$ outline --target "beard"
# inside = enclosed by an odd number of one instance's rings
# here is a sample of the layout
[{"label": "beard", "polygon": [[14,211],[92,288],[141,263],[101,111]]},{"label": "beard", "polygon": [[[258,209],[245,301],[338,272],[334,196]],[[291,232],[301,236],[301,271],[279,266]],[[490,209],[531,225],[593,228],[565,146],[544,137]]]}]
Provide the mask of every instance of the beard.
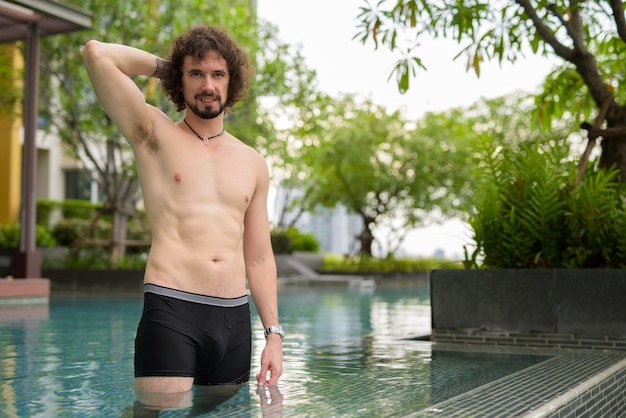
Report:
[{"label": "beard", "polygon": [[211,94],[201,93],[193,97],[197,100],[201,97],[211,97],[217,99],[219,105],[217,109],[213,109],[213,108],[209,106],[205,106],[202,111],[195,103],[191,103],[185,100],[186,107],[199,117],[203,119],[211,119],[215,118],[221,114],[225,109],[225,103],[221,101],[221,97],[217,95]]}]

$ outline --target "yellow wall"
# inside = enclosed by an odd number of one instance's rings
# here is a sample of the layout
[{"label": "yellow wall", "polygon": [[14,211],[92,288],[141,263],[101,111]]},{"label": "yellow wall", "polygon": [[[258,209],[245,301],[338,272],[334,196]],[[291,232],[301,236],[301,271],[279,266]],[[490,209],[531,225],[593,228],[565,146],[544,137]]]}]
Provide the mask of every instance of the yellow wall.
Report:
[{"label": "yellow wall", "polygon": [[[19,218],[21,185],[21,160],[22,150],[20,142],[20,129],[23,124],[20,109],[17,105],[12,108],[0,107],[0,223],[18,222]],[[19,49],[16,45],[0,45],[0,53],[2,69],[2,74],[9,76],[3,82],[9,81],[8,86],[18,87],[20,91],[23,84],[22,76],[24,65],[23,58]],[[18,105],[22,100],[17,100]]]}]

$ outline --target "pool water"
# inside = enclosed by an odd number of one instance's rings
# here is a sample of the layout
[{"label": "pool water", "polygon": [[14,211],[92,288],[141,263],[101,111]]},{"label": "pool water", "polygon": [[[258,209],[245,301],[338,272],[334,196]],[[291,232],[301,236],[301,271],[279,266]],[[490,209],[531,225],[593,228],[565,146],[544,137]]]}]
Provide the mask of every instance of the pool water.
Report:
[{"label": "pool water", "polygon": [[[428,287],[424,284],[406,284],[399,286],[369,288],[292,286],[281,288],[279,298],[280,318],[288,333],[284,341],[284,373],[277,387],[259,389],[253,380],[233,394],[222,396],[196,388],[181,407],[159,412],[158,417],[201,416],[248,417],[343,416],[400,417],[415,412],[542,361],[545,357],[533,355],[459,352],[439,350],[429,342],[417,341],[409,338],[430,333],[430,315]],[[37,417],[154,416],[158,414],[136,404],[133,386],[133,347],[136,328],[142,308],[142,296],[61,296],[53,295],[48,305],[30,306],[0,306],[0,417]],[[260,354],[264,344],[261,324],[252,305],[254,334],[252,376],[257,373]]]}]

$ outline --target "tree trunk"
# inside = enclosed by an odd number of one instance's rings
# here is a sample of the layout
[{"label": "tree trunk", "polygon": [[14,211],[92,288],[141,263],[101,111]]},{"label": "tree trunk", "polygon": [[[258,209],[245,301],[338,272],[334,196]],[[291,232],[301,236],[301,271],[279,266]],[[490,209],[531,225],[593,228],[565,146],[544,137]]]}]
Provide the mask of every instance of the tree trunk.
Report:
[{"label": "tree trunk", "polygon": [[372,246],[374,239],[374,237],[370,226],[374,219],[368,216],[362,215],[364,224],[362,232],[355,237],[359,240],[361,248],[359,252],[361,256],[365,256],[372,257]]},{"label": "tree trunk", "polygon": [[116,266],[121,258],[126,254],[126,246],[124,243],[126,239],[127,227],[127,222],[128,218],[126,214],[119,210],[113,209],[112,216],[112,237],[111,260],[112,266]]},{"label": "tree trunk", "polygon": [[622,181],[626,181],[626,135],[612,137],[603,139],[601,143],[602,153],[600,157],[599,164],[599,168],[609,168],[613,166],[617,167],[620,172],[620,177]]},{"label": "tree trunk", "polygon": [[607,117],[607,129],[624,130],[624,132],[611,135],[604,135],[600,145],[602,150],[599,162],[599,168],[609,168],[614,166],[618,168],[620,172],[621,181],[626,181],[626,107],[614,105],[610,107]]}]

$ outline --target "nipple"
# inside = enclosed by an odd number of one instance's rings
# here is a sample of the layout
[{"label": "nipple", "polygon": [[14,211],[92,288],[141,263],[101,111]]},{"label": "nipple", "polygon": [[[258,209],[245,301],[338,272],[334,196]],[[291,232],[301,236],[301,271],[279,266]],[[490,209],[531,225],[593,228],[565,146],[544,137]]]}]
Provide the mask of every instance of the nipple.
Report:
[{"label": "nipple", "polygon": [[174,176],[174,179],[176,183],[181,183],[182,179],[181,175],[178,173],[177,172]]}]

